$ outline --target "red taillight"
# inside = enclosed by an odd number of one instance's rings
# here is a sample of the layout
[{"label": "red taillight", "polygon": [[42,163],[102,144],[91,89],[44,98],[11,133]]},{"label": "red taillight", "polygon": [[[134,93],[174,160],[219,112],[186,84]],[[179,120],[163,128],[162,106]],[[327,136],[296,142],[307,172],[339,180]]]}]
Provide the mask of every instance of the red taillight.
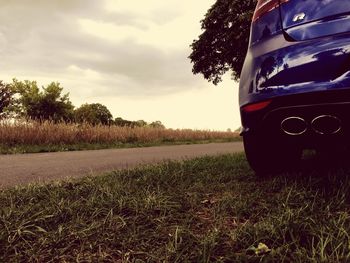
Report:
[{"label": "red taillight", "polygon": [[254,22],[260,18],[265,14],[269,12],[278,7],[279,7],[279,5],[289,1],[290,0],[258,0],[258,3],[254,13],[253,20],[252,18],[253,22]]},{"label": "red taillight", "polygon": [[273,100],[269,100],[267,101],[260,102],[258,103],[250,104],[246,106],[243,107],[242,110],[247,113],[256,111],[261,110],[267,107],[272,101]]}]

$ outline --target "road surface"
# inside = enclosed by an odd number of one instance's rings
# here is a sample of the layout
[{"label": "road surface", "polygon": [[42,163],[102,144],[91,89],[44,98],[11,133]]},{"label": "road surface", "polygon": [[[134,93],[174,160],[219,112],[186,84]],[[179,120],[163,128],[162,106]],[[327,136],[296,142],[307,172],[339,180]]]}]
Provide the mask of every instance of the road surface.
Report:
[{"label": "road surface", "polygon": [[235,142],[231,143],[218,143],[189,145],[167,146],[140,148],[116,149],[86,151],[66,152],[10,155],[0,155],[0,188],[37,182],[41,183],[69,178],[74,178],[92,174],[95,175],[119,169],[131,168],[141,164],[148,164],[160,162],[166,160],[181,160],[200,156],[221,154],[239,152],[243,151],[243,146],[241,142]]}]

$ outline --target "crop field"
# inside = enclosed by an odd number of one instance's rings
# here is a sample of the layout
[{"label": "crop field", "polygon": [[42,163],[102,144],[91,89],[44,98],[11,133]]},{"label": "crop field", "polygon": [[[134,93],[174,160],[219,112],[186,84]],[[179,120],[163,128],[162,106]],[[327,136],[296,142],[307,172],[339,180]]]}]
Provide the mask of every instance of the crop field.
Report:
[{"label": "crop field", "polygon": [[80,150],[145,146],[169,144],[204,143],[211,142],[224,142],[240,140],[239,135],[234,132],[207,131],[203,130],[177,129],[166,129],[146,127],[133,127],[105,126],[101,125],[95,126],[87,124],[82,125],[61,123],[55,124],[51,122],[23,122],[19,121],[14,123],[8,122],[4,122],[0,123],[0,153],[48,152],[53,151]]},{"label": "crop field", "polygon": [[294,171],[265,178],[256,178],[248,166],[243,154],[199,158],[182,162],[168,162],[161,165],[142,167],[137,169],[114,172],[101,176],[48,184],[13,188],[0,191],[0,262],[348,262],[350,258],[350,168],[348,160],[337,159],[329,162],[310,155],[305,158],[301,167]]}]

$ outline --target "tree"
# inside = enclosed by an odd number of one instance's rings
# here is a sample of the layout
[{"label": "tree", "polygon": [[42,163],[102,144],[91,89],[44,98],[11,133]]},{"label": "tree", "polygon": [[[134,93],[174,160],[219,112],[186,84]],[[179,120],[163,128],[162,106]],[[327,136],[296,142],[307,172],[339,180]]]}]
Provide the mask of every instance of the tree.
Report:
[{"label": "tree", "polygon": [[103,105],[99,103],[96,103],[88,104],[87,103],[82,105],[74,111],[75,121],[79,123],[83,123],[85,122],[93,125],[97,125],[101,124],[104,125],[109,125],[113,122],[112,115],[106,106]]},{"label": "tree", "polygon": [[189,57],[193,65],[192,73],[196,74],[200,73],[203,74],[204,78],[216,85],[222,80],[222,77],[227,71],[232,70],[232,74],[235,79],[238,79],[240,75],[247,50],[249,38],[251,20],[257,0],[217,0],[215,4],[209,9],[201,23],[201,27],[204,32],[191,44],[192,52]]},{"label": "tree", "polygon": [[161,121],[156,121],[149,124],[149,126],[153,128],[164,129],[165,129],[165,127],[162,123]]},{"label": "tree", "polygon": [[148,125],[149,124],[145,121],[143,120],[139,120],[135,122],[134,121],[134,125],[138,127],[144,127]]},{"label": "tree", "polygon": [[46,120],[50,120],[55,122],[72,120],[73,112],[74,107],[69,99],[69,93],[63,94],[62,96],[63,89],[58,82],[52,82],[46,87],[42,87],[42,91],[39,88],[36,81],[19,81],[14,78],[12,85],[13,91],[19,94],[17,109],[17,113],[21,116],[30,119],[43,121]]},{"label": "tree", "polygon": [[10,109],[14,106],[15,100],[14,95],[15,93],[12,88],[11,85],[7,84],[2,81],[0,81],[0,119],[2,119],[9,116],[11,112],[12,109]]},{"label": "tree", "polygon": [[122,119],[124,118],[118,117],[116,119],[115,117],[114,124],[117,126],[123,126],[121,127],[127,126],[126,121],[127,120]]},{"label": "tree", "polygon": [[148,123],[146,121],[142,120],[134,121],[124,120],[123,118],[119,117],[115,119],[114,122],[115,125],[125,127],[125,126],[130,127],[144,127],[148,125]]},{"label": "tree", "polygon": [[114,123],[116,126],[127,127],[133,127],[135,126],[135,122],[127,120],[122,119],[124,118],[118,117],[116,119],[115,117]]}]

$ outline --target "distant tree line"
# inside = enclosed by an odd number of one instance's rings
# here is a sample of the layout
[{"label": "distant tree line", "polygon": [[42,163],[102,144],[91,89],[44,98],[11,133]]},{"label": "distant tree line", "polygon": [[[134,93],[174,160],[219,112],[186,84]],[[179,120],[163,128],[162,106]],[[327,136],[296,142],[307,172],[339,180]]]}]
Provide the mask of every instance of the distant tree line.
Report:
[{"label": "distant tree line", "polygon": [[93,125],[114,125],[126,127],[143,127],[166,128],[160,121],[149,123],[143,120],[133,121],[125,120],[120,117],[114,119],[111,113],[107,107],[99,103],[84,104],[76,109],[69,98],[69,93],[63,94],[63,87],[57,82],[53,82],[46,86],[39,87],[36,81],[20,81],[13,79],[12,83],[5,83],[0,80],[0,119],[16,118],[20,118],[28,120],[42,121],[63,122],[86,123]]}]

